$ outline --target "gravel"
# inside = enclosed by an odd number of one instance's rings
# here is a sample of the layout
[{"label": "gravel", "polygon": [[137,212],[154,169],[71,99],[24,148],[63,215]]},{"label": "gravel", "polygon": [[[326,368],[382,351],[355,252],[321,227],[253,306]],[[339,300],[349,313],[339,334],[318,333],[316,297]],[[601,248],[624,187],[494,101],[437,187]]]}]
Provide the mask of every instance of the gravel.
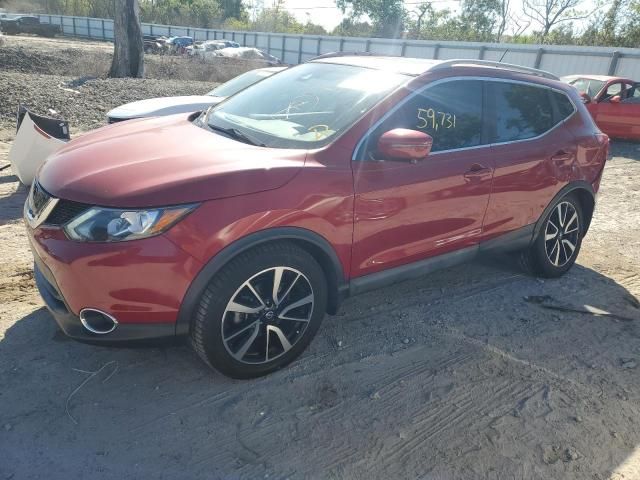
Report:
[{"label": "gravel", "polygon": [[137,79],[95,79],[86,81],[82,86],[68,89],[67,85],[75,79],[71,77],[52,75],[38,75],[13,72],[0,72],[0,98],[8,100],[0,102],[0,123],[11,126],[15,125],[15,118],[18,104],[22,103],[37,113],[49,115],[49,109],[55,110],[60,117],[69,121],[73,131],[84,131],[105,125],[106,113],[111,109],[122,104],[147,98],[177,95],[201,95],[215,87],[216,83],[175,80]]}]

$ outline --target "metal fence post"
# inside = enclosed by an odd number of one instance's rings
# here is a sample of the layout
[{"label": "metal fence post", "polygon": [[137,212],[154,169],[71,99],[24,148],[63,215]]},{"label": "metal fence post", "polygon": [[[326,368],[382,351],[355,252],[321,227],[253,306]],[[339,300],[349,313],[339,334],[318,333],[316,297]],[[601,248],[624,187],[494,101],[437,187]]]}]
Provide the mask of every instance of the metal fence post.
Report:
[{"label": "metal fence post", "polygon": [[256,32],[254,35],[254,47],[257,47],[257,43],[258,35]]},{"label": "metal fence post", "polygon": [[483,60],[485,57],[485,53],[487,49],[488,48],[484,45],[481,45],[479,49],[478,59]]},{"label": "metal fence post", "polygon": [[173,36],[171,34],[171,26],[168,26],[168,35],[169,37]]},{"label": "metal fence post", "polygon": [[87,27],[87,33],[89,37],[89,38],[93,38],[92,34],[91,33],[91,28],[90,19],[88,18],[86,19]]},{"label": "metal fence post", "polygon": [[298,57],[298,64],[302,63],[302,58],[303,40],[303,36],[300,36],[299,38]]},{"label": "metal fence post", "polygon": [[246,42],[247,36],[246,30],[243,34],[243,46],[246,46]]},{"label": "metal fence post", "polygon": [[106,40],[105,22],[103,18],[101,21],[102,35],[102,39],[105,40]]},{"label": "metal fence post", "polygon": [[539,48],[537,52],[535,61],[534,66],[536,69],[540,67],[542,61],[542,57],[544,53],[544,49],[543,48]]},{"label": "metal fence post", "polygon": [[76,36],[76,17],[72,17],[73,32],[73,36]]},{"label": "metal fence post", "polygon": [[187,32],[186,36],[191,36],[190,33],[190,29],[188,26],[186,32]]},{"label": "metal fence post", "polygon": [[370,52],[371,40],[369,39],[366,40],[365,48],[365,52]]},{"label": "metal fence post", "polygon": [[406,52],[407,42],[403,42],[401,48],[401,55],[403,58],[406,54]]},{"label": "metal fence post", "polygon": [[342,52],[344,51],[344,46],[345,40],[344,38],[340,38],[340,42],[339,51]]},{"label": "metal fence post", "polygon": [[439,52],[440,48],[440,44],[437,44],[434,46],[433,59],[438,59]]},{"label": "metal fence post", "polygon": [[614,51],[612,55],[609,67],[608,73],[609,77],[615,75],[617,68],[618,62],[621,55],[622,54],[618,51]]},{"label": "metal fence post", "polygon": [[270,32],[267,36],[267,53],[270,54],[271,54],[271,36]]},{"label": "metal fence post", "polygon": [[321,55],[321,46],[322,38],[320,37],[318,37],[317,42],[317,56]]},{"label": "metal fence post", "polygon": [[281,59],[284,63],[285,53],[285,47],[286,37],[283,33],[282,38],[282,55]]}]

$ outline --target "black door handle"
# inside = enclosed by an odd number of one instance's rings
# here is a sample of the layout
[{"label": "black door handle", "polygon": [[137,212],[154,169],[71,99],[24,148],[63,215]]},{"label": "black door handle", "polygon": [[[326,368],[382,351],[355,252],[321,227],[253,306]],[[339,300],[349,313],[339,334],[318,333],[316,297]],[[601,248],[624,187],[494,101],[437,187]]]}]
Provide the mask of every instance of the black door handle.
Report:
[{"label": "black door handle", "polygon": [[485,176],[491,173],[492,169],[483,165],[475,163],[464,174],[464,178],[475,178]]}]

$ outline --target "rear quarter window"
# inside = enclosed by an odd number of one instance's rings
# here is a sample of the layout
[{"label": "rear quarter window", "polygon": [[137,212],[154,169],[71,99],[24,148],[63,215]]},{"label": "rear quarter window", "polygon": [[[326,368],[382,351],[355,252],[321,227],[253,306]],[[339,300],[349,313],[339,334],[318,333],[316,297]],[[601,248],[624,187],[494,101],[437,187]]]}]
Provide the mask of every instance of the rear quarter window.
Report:
[{"label": "rear quarter window", "polygon": [[553,91],[552,94],[554,100],[557,106],[559,115],[559,120],[562,121],[571,116],[575,112],[575,108],[573,104],[566,94],[557,91]]},{"label": "rear quarter window", "polygon": [[495,143],[523,140],[536,137],[551,129],[556,123],[554,119],[553,109],[547,88],[524,84],[504,82],[489,82],[494,105],[496,122],[495,127]]}]

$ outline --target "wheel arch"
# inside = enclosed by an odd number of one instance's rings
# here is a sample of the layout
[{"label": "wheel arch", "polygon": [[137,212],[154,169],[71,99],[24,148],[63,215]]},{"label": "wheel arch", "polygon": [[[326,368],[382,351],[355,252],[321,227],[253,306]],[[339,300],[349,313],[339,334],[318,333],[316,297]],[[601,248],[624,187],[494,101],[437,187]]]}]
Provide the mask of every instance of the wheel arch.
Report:
[{"label": "wheel arch", "polygon": [[583,230],[583,237],[588,232],[595,206],[595,193],[591,184],[585,181],[575,181],[568,184],[557,193],[549,203],[540,216],[535,225],[534,233],[530,243],[534,243],[544,226],[544,221],[549,213],[559,200],[570,194],[576,195],[581,205],[585,222]]},{"label": "wheel arch", "polygon": [[255,247],[267,243],[286,241],[296,244],[311,254],[316,260],[323,270],[327,279],[329,295],[328,302],[328,314],[335,314],[341,301],[346,295],[348,284],[345,279],[343,269],[337,254],[334,249],[326,239],[313,231],[298,227],[278,227],[256,232],[243,237],[228,245],[210,259],[192,281],[181,303],[176,323],[176,335],[186,335],[189,331],[191,320],[202,294],[213,276],[231,260],[238,255]]}]

